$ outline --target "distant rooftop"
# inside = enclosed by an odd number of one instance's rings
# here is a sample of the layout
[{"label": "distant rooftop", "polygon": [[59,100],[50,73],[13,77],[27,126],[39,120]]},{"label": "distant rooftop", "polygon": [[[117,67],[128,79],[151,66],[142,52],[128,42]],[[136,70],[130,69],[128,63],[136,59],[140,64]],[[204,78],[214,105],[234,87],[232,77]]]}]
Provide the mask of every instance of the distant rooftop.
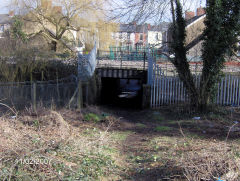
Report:
[{"label": "distant rooftop", "polygon": [[163,22],[158,25],[151,26],[150,31],[159,31],[163,32],[167,31],[170,25],[171,24],[167,22]]},{"label": "distant rooftop", "polygon": [[164,22],[162,23],[158,24],[160,25],[155,25],[153,26],[149,24],[145,24],[137,25],[136,23],[124,24],[120,24],[120,28],[119,31],[122,32],[127,32],[131,33],[136,32],[141,33],[145,32],[146,34],[149,30],[152,31],[163,31],[161,32],[167,31],[168,28],[170,23]]},{"label": "distant rooftop", "polygon": [[203,14],[199,16],[194,16],[194,17],[186,21],[186,25],[190,25],[192,23],[196,21],[203,16],[205,16],[205,14]]},{"label": "distant rooftop", "polygon": [[135,32],[136,30],[136,25],[132,24],[120,24],[120,28],[119,31],[122,32]]},{"label": "distant rooftop", "polygon": [[136,32],[139,33],[147,33],[148,31],[148,24],[144,24],[142,25],[137,25]]},{"label": "distant rooftop", "polygon": [[8,24],[12,22],[11,17],[10,18],[9,14],[0,14],[0,24]]}]

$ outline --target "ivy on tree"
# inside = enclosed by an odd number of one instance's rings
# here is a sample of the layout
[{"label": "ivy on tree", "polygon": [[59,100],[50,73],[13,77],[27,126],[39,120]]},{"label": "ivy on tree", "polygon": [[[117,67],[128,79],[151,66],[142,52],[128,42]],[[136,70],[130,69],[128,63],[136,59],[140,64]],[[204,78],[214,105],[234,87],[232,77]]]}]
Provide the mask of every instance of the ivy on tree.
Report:
[{"label": "ivy on tree", "polygon": [[236,48],[236,42],[237,44],[240,28],[239,24],[240,14],[240,0],[207,0],[206,9],[205,29],[203,33],[203,42],[202,53],[203,67],[200,85],[200,87],[196,87],[194,83],[193,76],[190,70],[188,62],[186,56],[187,53],[185,44],[186,32],[186,25],[185,21],[183,17],[182,8],[181,4],[179,0],[175,0],[176,12],[175,12],[173,4],[173,0],[171,0],[172,4],[173,26],[173,32],[171,48],[175,55],[173,62],[176,68],[180,78],[183,82],[189,94],[192,106],[193,106],[200,110],[206,110],[211,103],[212,98],[215,94],[215,88],[223,73],[224,64],[227,60],[226,57],[233,55]]},{"label": "ivy on tree", "polygon": [[13,19],[13,23],[11,29],[11,31],[13,38],[17,40],[22,40],[20,41],[25,42],[27,39],[27,35],[24,33],[22,29],[23,29],[23,23],[20,18],[19,18],[15,16]]}]

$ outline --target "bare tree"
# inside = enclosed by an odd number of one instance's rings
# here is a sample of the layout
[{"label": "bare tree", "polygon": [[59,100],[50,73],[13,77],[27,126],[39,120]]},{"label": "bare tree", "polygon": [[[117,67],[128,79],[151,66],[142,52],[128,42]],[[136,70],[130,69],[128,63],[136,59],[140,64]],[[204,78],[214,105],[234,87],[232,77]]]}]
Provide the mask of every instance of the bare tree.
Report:
[{"label": "bare tree", "polygon": [[[107,5],[105,9],[109,10],[111,13],[109,14],[111,18],[116,19],[122,22],[129,22],[136,21],[140,23],[145,23],[146,21],[149,22],[158,24],[159,22],[164,21],[171,22],[172,20],[171,7],[171,0],[110,0],[112,1],[108,1],[108,7]],[[205,4],[204,1],[194,0],[182,0],[182,4],[185,11],[189,10],[193,7],[197,7]]]},{"label": "bare tree", "polygon": [[147,21],[158,22],[164,18],[168,18],[166,16],[167,11],[170,7],[170,1],[160,0],[127,0],[123,1],[113,0],[109,1],[108,10],[112,12],[111,13],[109,17],[113,19],[116,19],[121,22],[131,22],[136,21],[140,23],[144,23]]},{"label": "bare tree", "polygon": [[51,42],[52,50],[57,51],[58,44],[61,44],[68,48],[72,50],[68,43],[70,41],[76,39],[77,32],[81,30],[90,33],[92,37],[97,36],[99,31],[97,28],[102,25],[99,25],[99,20],[102,20],[105,24],[103,10],[104,0],[14,0],[12,3],[22,16],[24,21],[25,29],[29,37],[32,37],[40,34],[44,36],[47,40]]}]

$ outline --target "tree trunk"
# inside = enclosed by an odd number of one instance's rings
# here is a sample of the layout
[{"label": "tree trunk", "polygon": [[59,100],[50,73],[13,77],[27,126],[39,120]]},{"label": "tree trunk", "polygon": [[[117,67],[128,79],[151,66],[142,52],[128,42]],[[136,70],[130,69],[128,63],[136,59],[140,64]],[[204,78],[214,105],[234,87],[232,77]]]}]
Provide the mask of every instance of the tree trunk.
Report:
[{"label": "tree trunk", "polygon": [[185,68],[188,67],[183,65],[185,63],[181,62],[181,64],[184,66],[178,66],[180,65],[175,62],[173,63],[177,69],[180,79],[181,80],[183,81],[184,86],[186,89],[188,96],[189,94],[190,101],[190,105],[195,108],[198,107],[199,90],[198,89],[195,85],[194,79],[189,68]]},{"label": "tree trunk", "polygon": [[183,81],[184,86],[186,89],[190,99],[190,103],[192,107],[196,108],[198,105],[199,92],[196,86],[195,85],[194,79],[190,69],[189,63],[188,63],[186,55],[187,53],[185,45],[186,30],[185,29],[186,26],[185,21],[182,15],[182,9],[179,0],[175,0],[176,6],[176,15],[174,12],[173,0],[171,1],[172,11],[173,20],[172,35],[172,39],[171,46],[172,50],[175,54],[175,58],[172,61],[172,62],[176,68],[179,75],[181,81]]},{"label": "tree trunk", "polygon": [[51,50],[54,50],[52,51],[57,52],[57,42],[56,41],[52,41],[51,46]]},{"label": "tree trunk", "polygon": [[172,44],[171,46],[172,50],[175,54],[175,59],[172,61],[176,68],[180,78],[182,80],[190,98],[192,106],[196,106],[199,111],[208,111],[209,106],[212,102],[212,98],[216,95],[216,87],[217,83],[221,80],[222,70],[224,66],[226,59],[226,55],[231,55],[232,50],[234,49],[239,31],[239,23],[240,7],[239,1],[222,1],[219,3],[214,0],[207,2],[205,25],[206,27],[204,31],[202,36],[204,41],[203,42],[202,54],[203,66],[200,87],[196,86],[186,57],[187,49],[189,49],[185,46],[186,32],[185,30],[186,26],[185,21],[182,14],[182,8],[180,0],[175,0],[176,9],[174,13],[174,0],[171,0],[172,13],[173,19]]},{"label": "tree trunk", "polygon": [[211,102],[211,94],[204,89],[200,88],[200,93],[198,99],[198,104],[197,108],[200,112],[204,112],[208,110],[210,102]]}]

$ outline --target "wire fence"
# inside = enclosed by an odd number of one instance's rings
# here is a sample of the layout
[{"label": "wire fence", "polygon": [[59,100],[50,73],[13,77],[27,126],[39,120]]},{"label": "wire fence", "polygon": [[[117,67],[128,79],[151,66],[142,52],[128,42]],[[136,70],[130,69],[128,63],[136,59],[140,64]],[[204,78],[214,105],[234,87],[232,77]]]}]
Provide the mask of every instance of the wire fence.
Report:
[{"label": "wire fence", "polygon": [[76,90],[78,85],[76,76],[73,75],[63,79],[46,81],[26,82],[14,82],[0,83],[0,102],[9,106],[14,107],[17,109],[21,109],[25,107],[41,105],[47,107],[53,105],[58,107],[61,106],[76,106]]}]

